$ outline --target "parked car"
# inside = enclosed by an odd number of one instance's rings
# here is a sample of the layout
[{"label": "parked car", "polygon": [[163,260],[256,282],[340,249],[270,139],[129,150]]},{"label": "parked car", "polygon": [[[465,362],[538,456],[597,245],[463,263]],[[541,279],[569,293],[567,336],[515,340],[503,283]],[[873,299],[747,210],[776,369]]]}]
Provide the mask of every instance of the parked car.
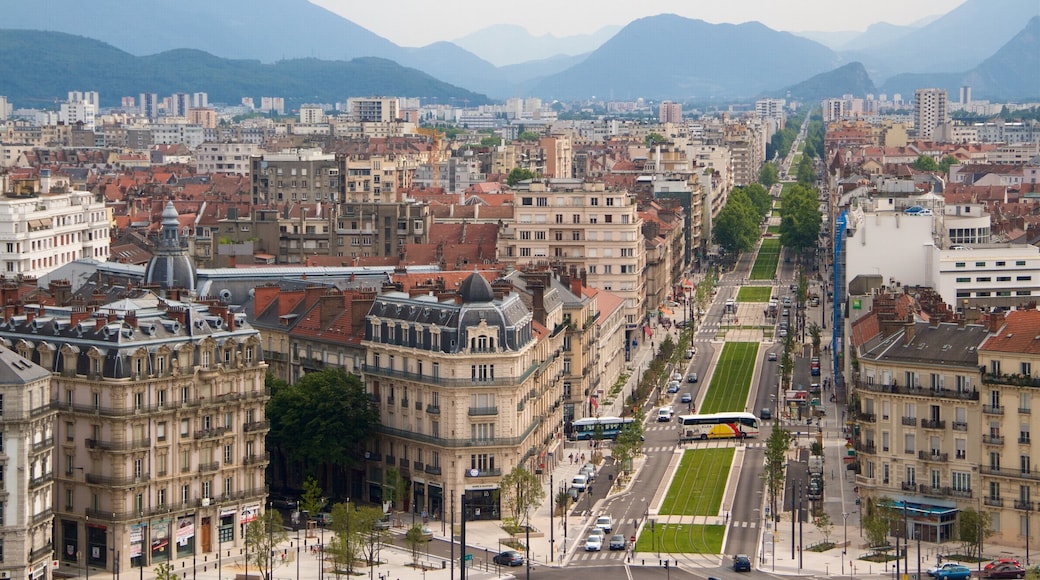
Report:
[{"label": "parked car", "polygon": [[964,566],[962,564],[955,562],[946,562],[937,566],[931,567],[926,571],[929,576],[936,577],[942,572],[948,569]]},{"label": "parked car", "polygon": [[524,558],[522,554],[516,551],[508,550],[500,553],[493,557],[493,561],[495,564],[507,566],[522,566],[524,563]]},{"label": "parked car", "polygon": [[744,554],[738,554],[734,556],[733,565],[733,570],[736,572],[750,572],[752,568],[751,565],[751,561],[748,555]]},{"label": "parked car", "polygon": [[983,569],[984,572],[990,570],[994,567],[1000,564],[1010,563],[1016,566],[1022,566],[1018,560],[1011,558],[1000,558],[992,561],[986,564]]},{"label": "parked car", "polygon": [[778,357],[776,352],[769,352],[767,356],[767,360],[770,361],[777,361]]},{"label": "parked car", "polygon": [[588,482],[593,482],[596,478],[596,468],[594,464],[590,463],[587,463],[581,467],[578,473],[586,476]]},{"label": "parked car", "polygon": [[610,516],[601,516],[597,518],[594,526],[602,530],[606,533],[610,533],[612,530],[612,520]]},{"label": "parked car", "polygon": [[603,542],[603,537],[599,535],[590,535],[586,540],[585,547],[585,551],[601,551]]},{"label": "parked car", "polygon": [[384,514],[383,517],[376,521],[373,525],[373,529],[379,531],[385,531],[391,529],[391,518],[390,514]]},{"label": "parked car", "polygon": [[598,536],[602,542],[605,538],[605,532],[601,528],[593,526],[589,533],[589,536]]},{"label": "parked car", "polygon": [[678,392],[680,388],[680,383],[677,381],[672,381],[668,384],[667,391],[669,394]]},{"label": "parked car", "polygon": [[690,359],[694,358],[695,354],[695,350],[690,349],[686,351],[686,359]]},{"label": "parked car", "polygon": [[692,394],[688,392],[682,394],[680,398],[680,402],[683,403],[687,404],[692,403]]},{"label": "parked car", "polygon": [[983,572],[983,577],[997,579],[1025,578],[1025,570],[1016,564],[1009,562],[1004,562],[990,568],[987,564],[987,568]]},{"label": "parked car", "polygon": [[319,526],[326,527],[331,526],[333,520],[331,513],[325,512],[319,512],[313,516],[313,520],[318,523]]},{"label": "parked car", "polygon": [[683,377],[682,373],[678,372],[674,372],[671,377],[672,382],[673,381],[680,381],[684,378]]},{"label": "parked car", "polygon": [[942,568],[936,572],[935,577],[942,580],[966,580],[970,578],[971,574],[971,569],[963,565],[959,564]]},{"label": "parked car", "polygon": [[421,534],[420,539],[423,541],[432,541],[434,537],[433,531],[425,525],[421,527]]},{"label": "parked car", "polygon": [[687,375],[686,380],[689,383],[697,383],[698,381],[698,376],[696,372],[692,372]]},{"label": "parked car", "polygon": [[580,492],[582,492],[586,490],[588,482],[588,478],[584,475],[579,474],[574,476],[571,483],[571,488],[575,489]]},{"label": "parked car", "polygon": [[611,536],[609,543],[609,550],[613,551],[616,550],[625,550],[627,543],[625,536],[622,534],[615,534]]}]

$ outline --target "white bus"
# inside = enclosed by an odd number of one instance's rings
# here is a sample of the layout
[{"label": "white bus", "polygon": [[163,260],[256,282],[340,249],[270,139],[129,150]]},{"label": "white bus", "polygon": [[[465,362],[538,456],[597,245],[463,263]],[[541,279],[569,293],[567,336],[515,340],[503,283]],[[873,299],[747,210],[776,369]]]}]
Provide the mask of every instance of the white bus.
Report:
[{"label": "white bus", "polygon": [[634,422],[633,418],[607,417],[593,417],[580,419],[573,422],[570,437],[573,440],[589,440],[595,438],[598,431],[601,435],[604,440],[614,440],[624,428]]},{"label": "white bus", "polygon": [[754,414],[745,412],[720,412],[722,413],[706,414],[682,415],[679,418],[680,440],[701,440],[727,438],[734,438],[757,437],[759,433],[759,420]]}]

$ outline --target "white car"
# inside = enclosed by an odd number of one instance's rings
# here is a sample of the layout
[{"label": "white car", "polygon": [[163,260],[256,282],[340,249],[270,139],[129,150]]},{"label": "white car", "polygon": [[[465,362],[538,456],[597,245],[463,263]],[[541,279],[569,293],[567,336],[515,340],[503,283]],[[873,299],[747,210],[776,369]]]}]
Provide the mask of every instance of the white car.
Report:
[{"label": "white car", "polygon": [[682,373],[678,372],[674,372],[671,377],[672,381],[682,381],[683,377]]},{"label": "white car", "polygon": [[608,534],[612,532],[612,520],[610,516],[599,516],[596,521],[595,526],[603,531]]},{"label": "white car", "polygon": [[580,492],[584,492],[587,487],[588,479],[586,475],[579,474],[573,477],[570,487]]},{"label": "white car", "polygon": [[603,536],[597,535],[592,535],[587,538],[585,546],[585,551],[601,551],[603,543]]}]

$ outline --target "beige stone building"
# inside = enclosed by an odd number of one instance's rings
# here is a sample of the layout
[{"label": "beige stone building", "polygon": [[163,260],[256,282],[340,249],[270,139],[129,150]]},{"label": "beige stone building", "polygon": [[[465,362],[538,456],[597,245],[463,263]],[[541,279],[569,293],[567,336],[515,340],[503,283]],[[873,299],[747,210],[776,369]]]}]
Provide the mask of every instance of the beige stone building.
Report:
[{"label": "beige stone building", "polygon": [[0,474],[4,483],[0,488],[0,524],[4,530],[0,534],[0,577],[20,580],[45,578],[54,556],[53,529],[54,503],[54,438],[57,413],[51,404],[50,391],[51,373],[45,369],[5,347],[0,347]]},{"label": "beige stone building", "polygon": [[365,454],[367,461],[366,500],[376,502],[386,499],[387,472],[394,470],[407,481],[406,498],[397,507],[447,517],[454,497],[456,511],[465,510],[467,519],[499,519],[502,515],[498,489],[502,476],[520,465],[535,473],[552,460],[549,455],[562,436],[562,410],[563,344],[566,328],[561,300],[555,288],[527,280],[537,312],[532,313],[508,284],[495,289],[477,272],[460,284],[457,302],[393,291],[379,295],[367,317],[364,345],[367,359],[363,371],[365,387],[380,410],[381,425]]},{"label": "beige stone building", "polygon": [[514,221],[505,228],[500,238],[499,262],[517,266],[551,264],[558,268],[584,270],[588,286],[609,291],[623,299],[627,337],[631,338],[643,316],[646,297],[644,273],[646,262],[641,219],[633,196],[626,191],[606,188],[603,183],[586,183],[579,180],[556,179],[543,181],[535,180],[518,183],[514,190]]}]

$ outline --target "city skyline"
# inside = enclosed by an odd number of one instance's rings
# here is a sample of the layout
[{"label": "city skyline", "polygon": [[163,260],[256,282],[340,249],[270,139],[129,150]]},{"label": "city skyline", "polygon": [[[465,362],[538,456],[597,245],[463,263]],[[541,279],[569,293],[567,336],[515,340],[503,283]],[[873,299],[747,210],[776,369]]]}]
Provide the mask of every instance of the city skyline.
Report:
[{"label": "city skyline", "polygon": [[[452,41],[487,27],[499,24],[517,24],[534,35],[550,34],[559,37],[593,33],[607,26],[622,26],[639,18],[665,13],[672,13],[713,23],[738,23],[758,21],[774,29],[792,32],[811,31],[864,31],[871,24],[882,22],[899,25],[909,25],[921,20],[942,15],[963,4],[965,0],[920,0],[910,3],[893,0],[879,0],[873,3],[870,14],[851,10],[835,10],[829,0],[798,0],[794,2],[776,2],[769,0],[737,0],[725,3],[681,2],[674,0],[649,0],[636,4],[619,4],[606,11],[586,0],[563,3],[537,0],[525,3],[525,11],[508,13],[497,4],[462,0],[446,0],[436,3],[413,0],[400,0],[392,12],[380,5],[334,0],[309,0],[314,4],[325,8],[402,46],[417,47],[440,41]],[[400,18],[399,14],[408,14],[409,18]]]}]

